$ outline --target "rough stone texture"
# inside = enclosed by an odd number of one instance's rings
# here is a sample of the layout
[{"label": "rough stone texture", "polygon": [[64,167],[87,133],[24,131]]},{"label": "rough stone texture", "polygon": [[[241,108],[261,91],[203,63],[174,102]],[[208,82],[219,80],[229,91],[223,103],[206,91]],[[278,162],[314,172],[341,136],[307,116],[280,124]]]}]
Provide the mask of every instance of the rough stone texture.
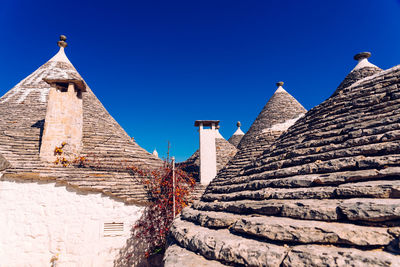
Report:
[{"label": "rough stone texture", "polygon": [[257,157],[300,117],[306,112],[303,106],[292,96],[282,88],[279,88],[268,101],[259,114],[245,135],[242,137],[240,142],[237,147],[238,151],[229,163],[218,174],[214,181],[215,182],[227,180],[237,174],[245,166],[253,163]]},{"label": "rough stone texture", "polygon": [[165,252],[164,261],[164,266],[169,266],[202,267],[220,267],[227,266],[217,261],[204,259],[206,258],[193,252],[187,250],[183,248],[176,244],[174,244],[169,246],[167,251]]},{"label": "rough stone texture", "polygon": [[251,266],[279,266],[288,250],[284,247],[246,239],[235,235],[231,235],[228,230],[221,230],[217,231],[199,227],[194,224],[180,220],[179,218],[174,221],[171,230],[175,239],[180,245],[190,249],[192,251],[197,251],[207,258],[221,261],[233,264],[241,264]]},{"label": "rough stone texture", "polygon": [[338,208],[339,208],[340,212],[344,214],[348,220],[355,221],[360,221],[383,222],[393,220],[400,222],[400,199],[350,199],[340,204]]},{"label": "rough stone texture", "polygon": [[348,87],[354,83],[359,80],[377,73],[383,70],[377,67],[365,67],[360,69],[356,70],[350,72],[340,84],[334,93],[334,94],[338,94],[343,89]]},{"label": "rough stone texture", "polygon": [[244,135],[241,135],[235,134],[231,136],[228,140],[228,142],[235,146],[236,147],[238,147],[239,144]]},{"label": "rough stone texture", "polygon": [[[149,153],[136,144],[106,110],[90,89],[86,85],[86,91],[82,92],[83,116],[83,128],[82,147],[80,156],[86,156],[91,162],[91,168],[58,167],[53,164],[41,161],[39,156],[39,152],[42,141],[50,85],[43,79],[76,81],[82,79],[78,72],[64,55],[60,55],[61,50],[57,55],[39,68],[0,98],[0,153],[11,165],[7,170],[2,179],[17,179],[55,181],[81,191],[99,192],[129,203],[145,203],[147,196],[143,186],[134,175],[122,170],[125,165],[133,165],[145,168],[157,168],[162,165],[162,161]],[[65,140],[58,140],[60,145]]]},{"label": "rough stone texture", "polygon": [[[182,247],[199,253],[206,257],[218,253],[220,248],[198,241],[194,247],[192,239],[202,239],[194,233],[209,233],[214,244],[239,237],[249,242],[249,246],[256,244],[274,245],[284,249],[280,266],[400,266],[399,224],[400,218],[399,178],[400,174],[400,65],[385,71],[370,72],[366,70],[356,69],[362,73],[373,76],[353,78],[350,86],[343,86],[328,99],[308,112],[284,133],[271,145],[266,147],[254,161],[240,166],[230,175],[222,175],[223,171],[211,182],[201,200],[182,215],[180,222],[188,222],[182,229],[172,228],[172,234]],[[232,162],[241,154],[240,149]],[[220,261],[225,259],[214,257]],[[241,244],[248,244],[241,240]]]},{"label": "rough stone texture", "polygon": [[313,245],[309,245],[307,246],[298,246],[293,248],[283,262],[282,266],[288,267],[291,266],[312,266],[314,267],[327,266],[331,267],[350,266],[354,267],[363,266],[377,267],[382,266],[400,266],[400,257],[391,255],[391,254],[380,251],[361,251],[356,249],[348,248],[344,249],[332,247]]},{"label": "rough stone texture", "polygon": [[211,228],[227,228],[234,224],[234,223],[240,219],[241,216],[228,213],[220,212],[209,212],[205,211],[201,212],[197,210],[190,208],[186,208],[182,210],[181,217],[186,220],[199,223],[201,226],[205,226]]},{"label": "rough stone texture", "polygon": [[386,246],[396,238],[389,234],[387,229],[383,228],[375,227],[356,226],[351,224],[335,223],[331,223],[315,221],[296,220],[287,218],[277,217],[253,217],[249,218],[243,218],[235,223],[231,229],[236,232],[249,234],[258,237],[281,242],[299,243],[344,244],[358,246]]}]

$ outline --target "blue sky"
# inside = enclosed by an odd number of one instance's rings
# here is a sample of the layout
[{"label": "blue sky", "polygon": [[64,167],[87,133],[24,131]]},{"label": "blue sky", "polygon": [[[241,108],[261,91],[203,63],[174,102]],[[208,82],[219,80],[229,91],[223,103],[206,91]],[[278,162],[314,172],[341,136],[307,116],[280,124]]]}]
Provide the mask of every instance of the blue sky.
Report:
[{"label": "blue sky", "polygon": [[60,34],[67,34],[69,46],[65,51],[71,61],[109,112],[140,145],[151,152],[156,147],[161,156],[165,155],[168,139],[173,147],[171,152],[180,161],[190,156],[198,148],[198,139],[194,121],[198,119],[221,119],[221,133],[227,140],[235,130],[237,119],[242,122],[243,130],[247,130],[276,88],[275,83],[280,80],[285,82],[284,88],[309,109],[317,105],[330,96],[341,81],[355,65],[353,55],[362,51],[372,51],[371,62],[384,69],[400,64],[400,0],[288,1],[247,0],[157,1],[54,1],[2,0],[0,6],[0,96],[54,55],[58,50],[56,43]]}]

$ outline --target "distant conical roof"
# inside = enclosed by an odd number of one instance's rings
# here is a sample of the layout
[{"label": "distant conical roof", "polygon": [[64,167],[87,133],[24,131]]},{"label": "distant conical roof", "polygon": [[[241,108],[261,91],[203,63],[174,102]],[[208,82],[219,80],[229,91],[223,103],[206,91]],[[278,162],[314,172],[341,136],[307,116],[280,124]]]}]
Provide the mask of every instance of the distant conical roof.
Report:
[{"label": "distant conical roof", "polygon": [[[400,220],[400,65],[359,80],[314,108],[279,137],[273,145],[268,147],[255,162],[245,167],[241,174],[226,180],[211,182],[201,201],[184,210],[179,218],[175,220],[171,230],[172,236],[183,251],[172,255],[181,262],[194,260],[206,265],[206,260],[218,260],[222,264],[260,266],[400,266],[399,228]],[[205,256],[197,261],[199,255]]]},{"label": "distant conical roof", "polygon": [[238,146],[238,151],[233,159],[218,173],[216,178],[217,180],[226,179],[236,174],[245,166],[252,162],[285,131],[298,119],[304,115],[306,111],[304,107],[292,96],[283,88],[283,82],[278,82],[277,85],[278,88],[263,108],[247,132],[242,138]]},{"label": "distant conical roof", "polygon": [[244,135],[244,132],[240,129],[241,124],[239,120],[237,123],[237,129],[234,133],[227,141],[236,147],[238,146],[240,142]]},{"label": "distant conical roof", "polygon": [[156,149],[154,149],[152,153],[152,155],[156,156],[157,157],[158,157],[158,153]]},{"label": "distant conical roof", "polygon": [[[162,161],[149,153],[135,143],[110,115],[85,82],[66,56],[64,50],[66,45],[65,40],[61,40],[59,52],[47,62],[32,73],[0,98],[0,154],[8,161],[10,165],[3,177],[26,177],[26,179],[52,179],[61,179],[65,183],[74,187],[85,188],[92,191],[99,191],[126,201],[134,201],[138,199],[143,199],[145,193],[141,185],[137,185],[137,190],[133,189],[138,181],[133,182],[129,190],[113,190],[114,186],[118,188],[117,180],[119,176],[122,184],[134,179],[127,174],[123,177],[110,171],[104,171],[98,176],[90,176],[90,169],[57,168],[54,164],[42,162],[39,157],[39,152],[44,125],[49,90],[50,86],[46,81],[55,81],[59,80],[72,82],[78,87],[85,87],[86,91],[82,93],[83,105],[83,125],[82,152],[80,156],[84,156],[104,168],[115,168],[122,164],[148,168],[155,168],[162,165]],[[86,173],[76,177],[77,173]]]},{"label": "distant conical roof", "polygon": [[339,93],[344,88],[348,87],[355,82],[359,80],[377,73],[383,70],[368,61],[368,59],[371,55],[371,53],[369,52],[362,52],[355,55],[353,58],[359,62],[357,64],[353,69],[345,78],[340,84],[334,93],[335,94]]}]

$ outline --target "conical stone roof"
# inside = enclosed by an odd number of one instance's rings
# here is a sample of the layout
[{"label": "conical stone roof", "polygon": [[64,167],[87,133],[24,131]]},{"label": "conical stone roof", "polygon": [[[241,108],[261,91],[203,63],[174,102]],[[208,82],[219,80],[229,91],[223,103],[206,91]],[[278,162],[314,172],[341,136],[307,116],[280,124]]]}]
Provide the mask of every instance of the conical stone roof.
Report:
[{"label": "conical stone roof", "polygon": [[247,132],[242,138],[238,146],[238,151],[235,156],[217,175],[216,180],[227,179],[235,175],[245,166],[251,163],[270,145],[298,119],[304,115],[306,111],[302,105],[282,87],[283,82],[277,83],[278,88],[263,108]]},{"label": "conical stone roof", "polygon": [[340,84],[334,93],[335,94],[340,93],[344,88],[348,87],[355,82],[363,78],[370,76],[379,72],[383,70],[368,61],[368,58],[370,58],[371,54],[370,52],[362,52],[355,55],[354,59],[358,61],[358,63],[353,69],[345,78]]},{"label": "conical stone roof", "polygon": [[[212,181],[201,201],[184,210],[179,218],[175,220],[171,232],[177,244],[172,247],[176,253],[165,253],[177,262],[203,256],[199,261],[216,260],[221,264],[259,266],[400,266],[399,228],[400,220],[400,65],[360,80],[331,97],[308,112],[290,128],[252,164],[248,165],[241,174],[229,179]],[[183,253],[178,250],[184,248]]]},{"label": "conical stone roof", "polygon": [[[60,47],[59,52],[53,57],[0,98],[0,166],[5,165],[0,171],[6,169],[2,179],[19,179],[55,181],[75,188],[80,190],[100,192],[127,202],[143,201],[147,197],[142,185],[137,183],[137,180],[128,173],[122,171],[122,165],[135,166],[146,168],[157,168],[162,165],[162,161],[141,148],[121,127],[111,116],[90,89],[65,55],[64,47]],[[46,81],[55,81],[59,80],[73,82],[78,88],[85,86],[87,91],[82,92],[83,110],[83,126],[82,153],[78,156],[85,156],[97,167],[88,168],[58,167],[51,163],[40,161],[39,152],[43,131],[50,85]]]},{"label": "conical stone roof", "polygon": [[244,133],[240,128],[241,124],[239,120],[237,123],[237,129],[234,133],[227,141],[236,147],[238,147],[239,144],[244,135]]}]

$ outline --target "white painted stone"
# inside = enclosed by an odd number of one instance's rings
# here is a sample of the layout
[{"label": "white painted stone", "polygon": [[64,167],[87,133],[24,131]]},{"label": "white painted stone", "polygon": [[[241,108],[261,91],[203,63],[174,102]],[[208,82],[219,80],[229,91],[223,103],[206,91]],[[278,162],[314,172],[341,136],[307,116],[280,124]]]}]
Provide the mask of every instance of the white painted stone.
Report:
[{"label": "white painted stone", "polygon": [[217,174],[216,157],[216,149],[215,140],[217,136],[217,131],[214,124],[212,125],[210,129],[205,129],[201,123],[199,127],[200,147],[199,151],[200,155],[200,183],[204,185],[208,185],[211,181]]},{"label": "white painted stone", "polygon": [[[130,236],[130,228],[142,214],[142,208],[132,205],[127,205],[104,196],[99,193],[93,194],[77,193],[62,186],[58,186],[53,183],[41,183],[5,181],[0,181],[0,267],[36,266],[51,266],[51,257],[57,257],[56,266],[113,266],[113,261]],[[104,224],[113,222],[124,222],[124,230],[122,236],[104,237]]]},{"label": "white painted stone", "polygon": [[236,131],[235,131],[233,135],[244,135],[244,133],[239,126]]},{"label": "white painted stone", "polygon": [[263,130],[262,132],[277,131],[285,131],[291,126],[299,119],[305,115],[303,114],[302,114],[297,117],[293,119],[286,120],[285,122],[281,123],[279,123],[272,125],[272,127],[264,129]]},{"label": "white painted stone", "polygon": [[72,64],[67,57],[64,50],[64,47],[60,47],[59,52],[50,59],[49,62],[55,61],[55,62],[59,61],[57,62],[63,62],[68,63],[72,65]]},{"label": "white painted stone", "polygon": [[282,86],[278,86],[277,91],[276,89],[275,93],[287,93],[287,92]]},{"label": "white painted stone", "polygon": [[224,138],[219,131],[219,129],[216,129],[216,138],[219,138],[224,139]]},{"label": "white painted stone", "polygon": [[373,67],[377,68],[377,66],[369,62],[367,58],[363,58],[359,60],[358,63],[352,71],[353,71],[366,67]]}]

